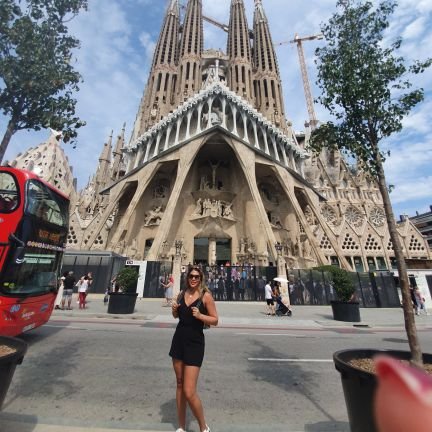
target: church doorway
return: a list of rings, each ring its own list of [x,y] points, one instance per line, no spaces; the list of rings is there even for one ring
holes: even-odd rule
[[[225,265],[227,262],[231,264],[231,239],[221,238],[222,239],[208,238],[194,238],[194,263],[207,265],[210,264]]]

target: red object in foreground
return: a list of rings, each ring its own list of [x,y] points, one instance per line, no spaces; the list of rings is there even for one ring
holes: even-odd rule
[[[67,238],[69,215],[69,201],[66,196],[31,172],[7,167],[0,167],[0,335],[13,336],[37,327],[48,321],[52,312],[58,288],[59,273]]]
[[[376,365],[378,380],[378,387],[376,393],[374,406],[376,423],[380,432],[405,432],[409,431],[422,432],[430,432],[432,421],[432,377],[419,369],[406,365],[397,360],[383,356],[376,357]]]

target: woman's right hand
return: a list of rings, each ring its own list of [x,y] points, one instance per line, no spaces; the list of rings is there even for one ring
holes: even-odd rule
[[[178,308],[179,306],[177,302],[175,301],[173,301],[171,306],[172,308],[172,313],[174,317],[177,317],[178,315]]]

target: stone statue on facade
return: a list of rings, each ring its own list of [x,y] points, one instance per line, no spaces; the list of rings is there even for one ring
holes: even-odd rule
[[[151,209],[148,213],[145,214],[145,219],[144,226],[149,226],[160,225],[160,224],[163,214],[162,206],[155,206],[152,211]]]

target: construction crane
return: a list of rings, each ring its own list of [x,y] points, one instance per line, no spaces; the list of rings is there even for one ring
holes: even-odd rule
[[[297,44],[297,47],[303,83],[309,118],[310,125],[313,130],[316,127],[318,123],[315,112],[312,94],[309,80],[307,70],[304,52],[302,43],[305,41],[319,40],[323,39],[323,34],[310,35],[312,36],[299,37],[298,34],[295,34],[294,40],[281,42],[274,45],[277,46],[284,45],[290,43]]]
[[[230,31],[228,25],[221,23],[213,19],[206,16],[202,16],[203,20],[204,20],[210,23],[226,32]],[[184,10],[188,9],[187,8],[187,6],[183,4],[180,4],[180,8]]]

